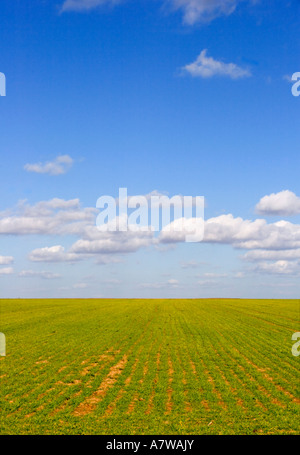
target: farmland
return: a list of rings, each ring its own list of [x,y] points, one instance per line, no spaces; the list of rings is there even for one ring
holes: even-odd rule
[[[232,299],[166,300],[79,300],[0,300],[1,332],[6,334],[7,356],[0,359],[1,403],[1,434],[258,434],[299,434],[299,357],[291,356],[292,334],[299,330],[299,300],[236,300]]]

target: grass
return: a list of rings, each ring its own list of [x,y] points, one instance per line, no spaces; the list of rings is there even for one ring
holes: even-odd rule
[[[291,335],[299,329],[300,300],[236,300],[232,299],[182,300],[79,300],[0,300],[1,330],[6,336],[8,354],[0,359],[1,403],[1,434],[228,434],[299,434],[299,358],[291,355]]]

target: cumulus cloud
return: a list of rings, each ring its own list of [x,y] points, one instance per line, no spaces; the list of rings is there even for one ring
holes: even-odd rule
[[[0,268],[0,275],[6,275],[13,274],[14,272],[13,268],[11,267],[8,267],[4,268]]]
[[[62,155],[57,157],[54,161],[49,161],[45,163],[25,164],[24,169],[29,172],[32,172],[42,174],[48,174],[54,176],[64,174],[70,169],[73,163],[73,159],[68,155]]]
[[[61,12],[71,11],[75,11],[79,12],[88,11],[97,8],[101,6],[114,6],[122,2],[124,0],[65,0],[61,8]]]
[[[136,252],[139,249],[151,245],[154,235],[150,232],[117,232],[99,232],[95,226],[89,226],[81,231],[82,238],[74,242],[68,251],[61,245],[39,248],[32,251],[29,255],[29,260],[36,262],[74,262],[94,256],[99,264],[103,264],[120,262],[119,258],[110,257],[113,255]]]
[[[263,219],[257,219],[253,221],[249,220],[243,220],[241,217],[235,218],[230,214],[208,219],[205,223],[204,240],[209,243],[217,243],[232,244],[235,248],[252,249],[283,249],[296,248],[300,247],[300,226],[282,220],[278,222],[269,224]]]
[[[96,256],[99,263],[113,262],[107,255],[119,253],[128,253],[136,251],[140,248],[150,245],[153,241],[153,234],[150,230],[144,231],[139,229],[135,231],[115,232],[107,231],[101,232],[96,225],[96,208],[81,208],[79,199],[66,200],[55,198],[48,201],[41,201],[34,205],[30,205],[24,200],[13,210],[5,212],[0,218],[0,234],[7,235],[41,235],[62,236],[69,235],[79,237],[67,252],[62,245],[48,246],[36,249],[29,254],[30,261],[61,262],[65,261],[70,262],[79,260],[92,255]],[[124,224],[125,220],[119,220],[118,225]]]
[[[243,249],[271,249],[275,250],[300,248],[300,225],[295,224],[282,220],[275,223],[268,224],[265,219],[245,220],[239,217],[235,218],[232,214],[228,214],[208,219],[204,223],[204,234],[203,243],[212,243],[229,244],[236,248]],[[184,232],[179,232],[175,231],[170,227],[166,226],[161,232],[159,238],[160,242],[165,243],[177,243],[184,241]]]
[[[0,234],[15,235],[49,235],[78,234],[85,228],[88,223],[93,224],[95,217],[96,209],[90,208],[81,209],[80,204],[78,199],[66,200],[55,198],[48,201],[42,201],[34,205],[30,205],[23,201],[19,204],[17,208],[13,210],[5,212],[0,218]]]
[[[89,208],[80,209],[80,205],[77,199],[66,201],[58,199],[54,199],[50,201],[43,201],[33,206],[21,204],[20,213],[7,215],[0,219],[0,234],[15,234],[74,235],[78,237],[68,251],[64,250],[63,246],[46,247],[35,250],[29,256],[32,261],[60,262],[65,261],[70,262],[92,256],[98,258],[100,262],[111,262],[108,256],[119,254],[134,252],[141,248],[152,245],[173,244],[185,241],[187,235],[191,235],[193,227],[200,223],[199,237],[198,241],[201,241],[203,232],[202,228],[204,222],[204,235],[203,242],[229,244],[236,248],[252,250],[292,250],[300,248],[300,226],[283,220],[268,224],[265,219],[247,220],[228,214],[206,220],[193,218],[187,219],[177,219],[162,229],[157,239],[153,237],[153,232],[140,230],[132,231],[100,232],[95,224],[95,209]]]
[[[190,242],[198,242],[203,240],[204,228],[204,222],[203,218],[180,218],[176,219],[162,228],[159,237],[160,242],[165,243],[175,243],[187,241]]]
[[[242,256],[242,259],[256,264],[252,270],[259,273],[264,273],[280,275],[296,275],[300,274],[300,247],[295,249],[281,250],[253,250],[248,252]]]
[[[262,262],[258,264],[255,268],[255,271],[261,273],[266,273],[280,275],[300,275],[300,263],[298,262],[292,262],[284,260],[279,260],[275,262]]]
[[[219,76],[228,77],[234,80],[243,78],[251,76],[251,72],[247,69],[244,69],[233,63],[225,63],[221,61],[216,60],[212,57],[207,57],[207,49],[203,49],[195,61],[187,65],[182,68],[183,73],[187,73],[194,77],[206,78],[210,78],[214,76]]]
[[[20,277],[39,277],[45,279],[54,279],[61,278],[61,276],[60,274],[44,271],[22,270],[19,274]]]
[[[145,231],[141,230],[131,231],[108,231],[104,232],[100,231],[94,226],[88,226],[82,234],[82,238],[76,241],[71,247],[70,252],[77,254],[93,255],[98,254],[123,253],[127,253],[134,252],[143,247],[151,245],[153,241],[153,233],[149,230]]]
[[[25,213],[37,213],[38,211],[38,215],[44,214],[48,214],[50,209],[51,210],[62,210],[79,209],[80,207],[80,203],[78,198],[69,200],[66,200],[58,198],[54,198],[48,201],[42,201],[38,203],[32,208],[28,207],[29,206],[24,206],[24,209]]]
[[[209,243],[230,245],[234,248],[248,250],[243,257],[247,261],[255,262],[266,271],[277,273],[277,270],[284,270],[284,263],[277,261],[298,262],[300,253],[300,225],[291,223],[283,220],[273,223],[269,223],[264,219],[247,220],[240,217],[235,217],[231,214],[222,215],[205,220],[196,218],[179,218],[163,228],[156,238],[151,230],[101,231],[96,225],[97,210],[93,208],[81,208],[79,199],[66,200],[55,198],[48,201],[42,201],[30,206],[26,201],[21,202],[16,209],[0,213],[0,234],[9,235],[28,235],[35,234],[48,236],[52,235],[60,238],[54,246],[43,246],[34,250],[29,253],[29,259],[34,262],[73,262],[93,257],[98,264],[105,264],[113,262],[120,262],[120,256],[151,246],[175,245],[186,240],[186,236],[193,233],[192,229],[200,223],[199,238],[194,240]],[[70,247],[66,248],[60,243],[63,236],[70,236],[75,237]],[[10,264],[14,259],[10,256],[0,256],[0,265]],[[196,267],[200,262],[191,261],[187,263],[182,263],[182,267]],[[277,263],[276,267],[260,266],[259,263],[273,264]],[[120,217],[117,223],[121,227],[126,220]],[[23,276],[33,276],[33,272],[24,271]],[[206,273],[203,278],[216,278]],[[292,270],[293,265],[288,265],[285,270]],[[45,272],[40,272],[40,276],[46,278]]]
[[[8,265],[14,262],[14,257],[10,256],[1,256],[0,254],[0,265]]]
[[[60,245],[55,245],[57,246],[39,248],[32,251],[29,255],[29,260],[36,262],[72,262],[76,261],[80,259],[77,255],[72,253],[66,252],[64,247]]]
[[[300,214],[300,197],[296,196],[296,194],[289,190],[285,190],[280,192],[267,195],[260,199],[259,203],[256,206],[256,212],[262,215],[267,215],[288,216]]]
[[[114,264],[118,264],[123,262],[125,261],[116,255],[108,254],[98,254],[95,259],[97,264],[101,265]]]
[[[246,253],[243,257],[243,259],[254,262],[255,261],[266,261],[291,260],[295,260],[300,259],[300,247],[295,249],[281,250],[253,250]]]

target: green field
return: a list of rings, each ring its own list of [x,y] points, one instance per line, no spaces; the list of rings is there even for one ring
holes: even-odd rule
[[[237,300],[231,299],[181,300],[83,300],[0,300],[1,332],[6,334],[7,356],[0,359],[1,401],[1,434],[236,434],[299,434],[299,373],[300,357],[292,357],[292,334],[299,330],[300,300]]]

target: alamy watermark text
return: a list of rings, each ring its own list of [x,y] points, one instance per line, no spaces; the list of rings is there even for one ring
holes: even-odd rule
[[[97,228],[102,232],[113,231],[157,232],[161,231],[165,234],[166,232],[179,233],[184,237],[183,241],[190,242],[198,242],[203,240],[204,232],[204,196],[183,196],[177,195],[170,198],[168,196],[156,193],[152,193],[146,196],[134,196],[128,197],[127,192],[127,188],[119,188],[119,196],[117,199],[107,195],[99,197],[97,201],[96,206],[100,211],[96,221]]]

